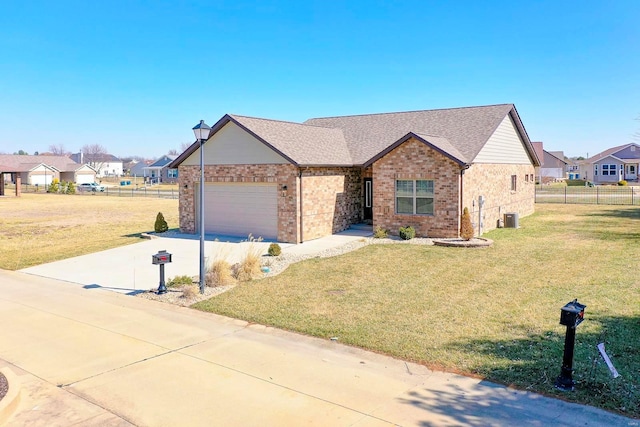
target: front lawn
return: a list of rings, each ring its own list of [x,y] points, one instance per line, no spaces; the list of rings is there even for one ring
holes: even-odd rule
[[[0,268],[14,270],[112,248],[140,241],[140,233],[153,231],[157,213],[161,210],[170,227],[178,227],[178,200],[129,197],[100,197],[93,195],[31,194],[23,193],[20,197],[6,196],[0,198]]]
[[[616,411],[640,418],[640,211],[636,206],[537,205],[535,215],[520,219],[520,229],[495,230],[484,236],[494,240],[494,245],[486,250],[410,245],[372,245],[340,257],[308,260],[292,266],[280,276],[240,285],[226,293],[195,305],[198,309],[325,338],[336,337],[341,342],[424,364],[433,368],[485,377],[490,380]],[[552,385],[560,372],[565,329],[559,324],[560,308],[574,298],[587,305],[585,320],[578,328],[574,363],[576,392],[560,393]],[[621,376],[613,380],[603,362],[594,366],[596,345],[602,337],[605,341],[607,350]]]

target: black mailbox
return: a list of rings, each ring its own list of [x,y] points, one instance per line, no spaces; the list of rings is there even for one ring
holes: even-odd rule
[[[568,303],[561,308],[560,324],[569,327],[577,327],[584,319],[584,310],[587,306],[577,302],[577,299],[572,300],[574,301]]]
[[[172,261],[172,254],[166,252],[166,250],[161,250],[156,254],[152,255],[152,264],[157,265],[161,265],[165,264],[173,262]]]

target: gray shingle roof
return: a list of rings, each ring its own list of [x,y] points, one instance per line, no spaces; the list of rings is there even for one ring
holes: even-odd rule
[[[342,131],[340,128],[324,127],[235,115],[230,115],[237,123],[279,152],[299,165],[339,165],[350,166],[354,164]]]
[[[628,143],[626,144],[610,148],[604,151],[592,156],[585,161],[588,163],[592,163],[602,159],[610,155],[616,154],[617,152],[621,151],[626,148],[633,145],[638,146],[638,144],[632,143]]]
[[[6,165],[6,167],[15,168],[21,168],[14,171],[26,171],[31,169],[25,169],[20,165],[31,165],[32,168],[35,165],[43,164],[54,167],[56,169],[62,172],[71,172],[77,170],[81,165],[72,161],[69,157],[65,156],[30,155],[0,155],[0,164]]]
[[[299,166],[348,166],[368,164],[410,134],[416,136],[461,164],[471,163],[507,115],[511,114],[517,127],[524,139],[533,161],[537,162],[535,154],[513,104],[498,105],[348,116],[308,119],[303,124],[235,115],[226,115],[212,127],[210,137],[228,123],[232,121],[290,161]],[[177,167],[181,162],[198,149],[199,144],[195,143],[171,163],[170,167]]]
[[[468,162],[473,160],[507,114],[514,108],[513,104],[433,110],[322,118],[309,119],[303,124],[339,128],[343,131],[355,164],[363,164],[408,133],[435,135],[445,139],[462,154],[463,159]]]

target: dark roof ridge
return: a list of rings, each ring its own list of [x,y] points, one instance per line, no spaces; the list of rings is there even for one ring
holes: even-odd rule
[[[406,114],[426,112],[442,111],[451,110],[459,110],[475,108],[482,108],[504,106],[514,106],[514,103],[502,103],[498,104],[484,105],[475,106],[455,107],[443,108],[431,109],[388,112],[379,113],[359,114],[338,116],[316,117],[307,120],[327,119],[344,118],[353,117],[376,116],[384,115],[401,114]]]

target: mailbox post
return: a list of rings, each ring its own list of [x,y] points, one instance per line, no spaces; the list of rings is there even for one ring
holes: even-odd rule
[[[157,294],[160,295],[166,293],[167,289],[165,283],[165,269],[164,271],[165,264],[172,262],[172,255],[165,250],[161,250],[156,254],[152,255],[152,264],[159,265],[160,269],[160,280],[158,289]]]
[[[560,324],[566,326],[566,331],[564,349],[563,361],[560,375],[556,379],[555,384],[556,388],[565,391],[573,391],[575,384],[572,377],[573,370],[572,366],[574,353],[576,327],[584,320],[584,310],[587,306],[577,302],[576,298],[561,308]]]

